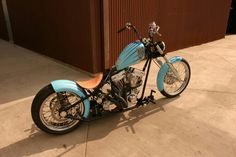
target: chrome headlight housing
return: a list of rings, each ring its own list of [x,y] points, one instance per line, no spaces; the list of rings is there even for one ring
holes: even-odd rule
[[[163,51],[164,51],[166,47],[165,48],[165,43],[162,41],[158,41],[157,44],[161,49]]]

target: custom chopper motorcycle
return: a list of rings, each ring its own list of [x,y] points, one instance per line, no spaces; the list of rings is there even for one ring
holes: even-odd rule
[[[165,43],[162,41],[154,41],[153,35],[157,34],[160,35],[159,30],[160,27],[153,22],[148,27],[149,38],[142,38],[134,25],[130,23],[126,23],[125,27],[119,30],[118,34],[126,29],[134,31],[138,38],[138,40],[127,45],[121,53],[115,65],[110,69],[102,73],[98,74],[92,79],[85,81],[55,80],[40,90],[35,97],[33,101],[31,110],[32,118],[36,125],[42,130],[48,133],[55,134],[62,134],[67,133],[76,128],[83,121],[87,121],[93,117],[100,116],[105,113],[110,112],[118,112],[138,107],[150,103],[154,103],[154,90],[151,91],[149,96],[144,96],[151,64],[153,62],[160,68],[156,76],[156,85],[158,90],[165,96],[169,98],[175,97],[179,95],[184,91],[188,84],[190,79],[190,67],[187,61],[180,56],[176,56],[169,59],[166,56],[164,52],[165,48]],[[130,66],[133,65],[143,60],[147,59],[142,70]]]

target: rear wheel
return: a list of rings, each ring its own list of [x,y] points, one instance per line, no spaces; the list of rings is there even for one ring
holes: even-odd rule
[[[35,97],[32,104],[31,111],[32,118],[36,125],[42,130],[48,133],[55,134],[62,134],[67,133],[77,128],[81,121],[82,120],[68,118],[68,116],[71,116],[82,117],[82,116],[84,112],[84,105],[85,104],[81,103],[72,108],[67,111],[63,111],[61,112],[59,111],[62,106],[68,106],[80,100],[80,96],[79,98],[76,94],[69,92],[65,92],[57,93],[55,92],[50,84],[39,91],[37,95]],[[60,100],[59,102],[58,94],[60,94]]]
[[[172,64],[178,73],[180,77],[180,80],[178,79],[170,68],[165,76],[164,81],[164,89],[161,91],[162,95],[163,95],[169,98],[175,97],[179,95],[184,91],[188,84],[190,79],[191,73],[190,67],[188,63],[185,59],[181,59],[183,60],[176,62]]]

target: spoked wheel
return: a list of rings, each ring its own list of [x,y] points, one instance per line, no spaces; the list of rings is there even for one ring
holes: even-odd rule
[[[67,133],[75,129],[80,124],[81,120],[79,120],[82,116],[84,112],[84,105],[85,104],[81,103],[70,109],[66,111],[60,111],[61,107],[69,106],[70,105],[80,100],[80,97],[73,93],[67,92],[55,93],[51,85],[48,85],[39,91],[39,92],[35,97],[33,101],[31,110],[32,118],[36,125],[42,130],[48,133],[55,134],[62,134]],[[72,117],[76,117],[76,119],[69,118],[69,116]],[[60,100],[59,102],[58,94],[60,94]]]
[[[169,70],[165,76],[164,81],[164,88],[161,92],[163,95],[169,98],[171,98],[177,96],[183,92],[187,86],[189,82],[191,74],[190,66],[186,60],[182,59],[182,60],[172,64],[178,73],[180,77],[180,81],[175,75],[173,71],[169,68]]]

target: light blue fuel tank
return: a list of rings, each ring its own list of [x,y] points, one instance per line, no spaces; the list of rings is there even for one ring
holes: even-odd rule
[[[137,64],[137,63],[145,58],[145,48],[142,42],[138,41],[134,42],[133,42],[126,46],[119,56],[117,61],[116,62],[116,66],[117,70],[121,70],[132,65]]]

